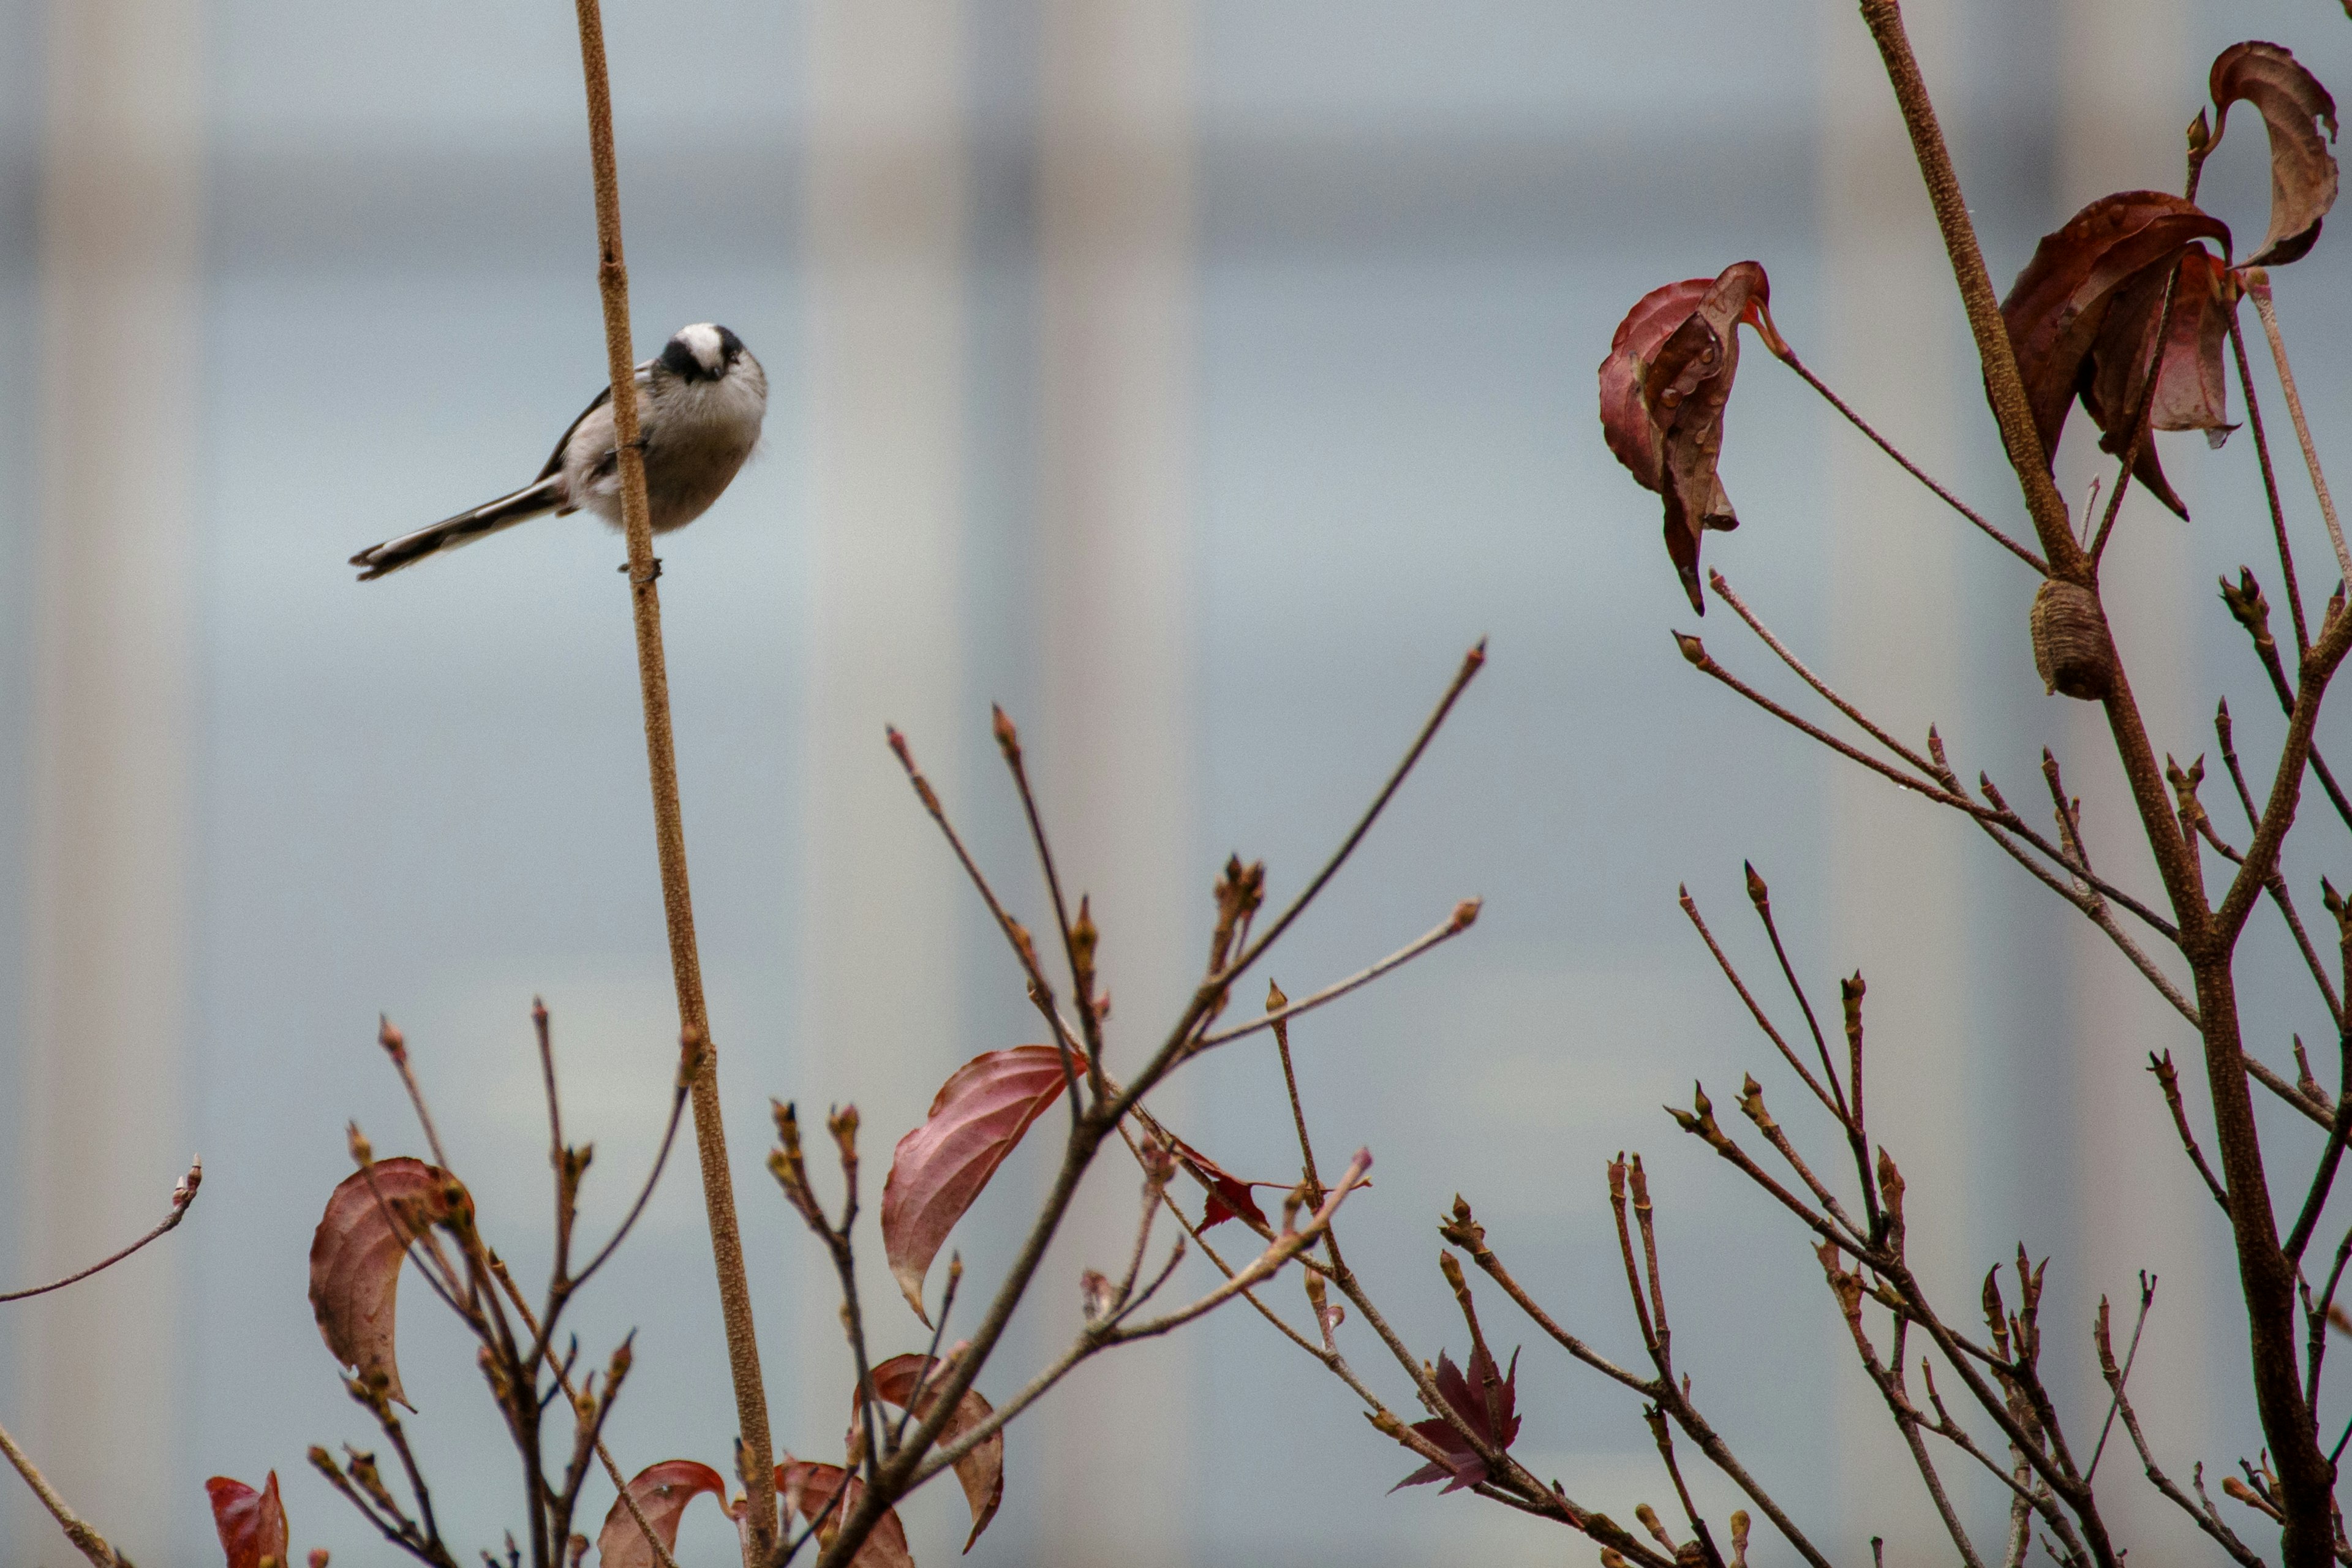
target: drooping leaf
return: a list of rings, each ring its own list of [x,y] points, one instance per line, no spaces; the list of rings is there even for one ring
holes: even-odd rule
[[[1263,1229],[1270,1228],[1270,1223],[1252,1194],[1253,1185],[1276,1184],[1252,1184],[1235,1176],[1180,1139],[1171,1139],[1171,1148],[1178,1161],[1204,1188],[1206,1194],[1200,1229],[1203,1231],[1229,1219],[1243,1217]]]
[[[2189,247],[2171,273],[2160,267],[2147,269],[2118,293],[2106,314],[2081,381],[2083,406],[2102,431],[2101,449],[2119,456],[2130,444],[2135,418],[2147,391],[2151,359],[2157,367],[2157,388],[2147,414],[2157,430],[2204,430],[2210,444],[2218,447],[2234,426],[2227,419],[2227,380],[2222,354],[2241,289],[2234,273],[2200,245]],[[2185,519],[2187,510],[2164,478],[2152,441],[2143,439],[2133,474],[2163,503]],[[2151,353],[2168,277],[2173,288],[2170,324],[2160,356]]]
[[[1518,1433],[1520,1422],[1516,1413],[1516,1350],[1507,1372],[1498,1374],[1490,1356],[1482,1346],[1474,1349],[1467,1378],[1442,1351],[1434,1381],[1447,1406],[1492,1449],[1507,1450]],[[1412,1430],[1440,1447],[1446,1453],[1446,1462],[1431,1461],[1392,1487],[1391,1491],[1439,1479],[1446,1480],[1445,1492],[1475,1485],[1487,1479],[1486,1464],[1453,1425],[1439,1416],[1413,1424]]]
[[[846,1480],[848,1489],[839,1507],[834,1509],[821,1535],[831,1531],[861,1500],[865,1482],[846,1476],[842,1467],[789,1458],[775,1468],[775,1481],[779,1493],[794,1504],[804,1521],[814,1522]],[[851,1568],[914,1568],[903,1524],[894,1510],[885,1510],[851,1561]]]
[[[2213,239],[2227,250],[2231,239],[2226,226],[2182,198],[2160,192],[2137,191],[2110,195],[2088,205],[2061,229],[2044,237],[2001,306],[2044,453],[2053,460],[2069,406],[2095,376],[2094,349],[2122,365],[2132,354],[2130,344],[2111,337],[2102,347],[2102,331],[2120,295],[2152,278],[2160,301],[2162,282],[2200,239]],[[2140,344],[2156,326],[2153,303],[2147,308]],[[2129,426],[2131,407],[2111,412],[2116,425]],[[2116,449],[2130,438],[2127,427]]]
[[[1780,341],[1769,315],[1769,281],[1760,264],[1737,262],[1716,278],[1671,283],[1644,296],[1620,324],[1599,374],[1603,435],[1612,451],[1642,485],[1660,494],[1664,503],[1664,531],[1668,552],[1696,610],[1705,614],[1698,575],[1699,542],[1704,531],[1735,529],[1738,521],[1717,476],[1724,416],[1738,367],[1737,324],[1747,321],[1777,351]]]
[[[698,1496],[709,1491],[726,1504],[726,1484],[719,1472],[708,1466],[688,1459],[670,1459],[647,1467],[630,1481],[627,1491],[666,1552],[674,1552],[683,1510]],[[600,1568],[656,1568],[658,1560],[625,1501],[617,1496],[597,1537]]]
[[[231,1478],[215,1476],[205,1484],[227,1568],[262,1568],[266,1562],[275,1568],[289,1568],[289,1526],[280,1499],[276,1473],[272,1470],[259,1491]]]
[[[900,1354],[874,1366],[871,1373],[878,1399],[913,1411],[917,1420],[928,1420],[936,1405],[940,1387],[965,1347],[959,1344],[930,1363],[929,1376],[924,1376],[926,1357],[919,1353]],[[1001,1429],[956,1463],[954,1469],[971,1512],[972,1524],[964,1550],[968,1552],[1001,1505],[1003,1490],[1003,1440]],[[967,1390],[940,1430],[939,1441],[943,1446],[957,1442],[962,1435],[992,1414],[992,1405],[975,1390]]]
[[[2245,265],[2282,265],[2300,258],[2313,247],[2338,191],[2338,167],[2326,144],[2336,139],[2337,129],[2333,97],[2284,47],[2259,40],[2232,45],[2215,58],[2209,85],[2216,113],[2209,147],[2221,140],[2231,104],[2242,100],[2253,104],[2265,121],[2271,151],[2272,195],[2270,223],[2262,247]]]
[[[941,1085],[924,1123],[903,1137],[895,1149],[881,1205],[881,1225],[887,1265],[915,1312],[928,1324],[922,1296],[928,1268],[946,1237],[1031,1125],[1065,1089],[1065,1070],[1058,1048],[1045,1045],[1028,1045],[983,1054],[959,1068]]]
[[[344,1180],[334,1189],[314,1236],[310,1260],[310,1297],[322,1337],[338,1362],[366,1382],[382,1375],[388,1397],[406,1405],[394,1357],[394,1324],[398,1280],[409,1241],[471,1203],[462,1185],[446,1173],[411,1157],[379,1160]]]

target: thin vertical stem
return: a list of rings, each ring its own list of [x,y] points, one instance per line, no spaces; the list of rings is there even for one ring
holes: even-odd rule
[[[2252,268],[2247,278],[2247,292],[2254,301],[2282,384],[2282,389],[2329,536],[2345,579],[2352,582],[2352,557],[2320,465],[2294,381],[2276,317],[2267,274],[2263,268]]]
[[[644,464],[639,435],[608,78],[599,0],[575,0],[586,93],[600,253],[599,272],[650,780],[663,897],[681,1032],[699,1042],[702,1058],[691,1098],[709,1226],[747,1474],[765,1478],[772,1468],[772,1447],[722,1122],[715,1047],[711,1043],[692,914]],[[775,1495],[768,1486],[750,1486],[743,1552],[747,1564],[765,1562],[775,1536]]]

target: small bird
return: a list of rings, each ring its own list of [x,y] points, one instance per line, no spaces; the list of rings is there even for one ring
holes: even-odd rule
[[[677,331],[659,355],[635,366],[635,383],[652,529],[657,534],[682,527],[702,514],[728,487],[757,443],[766,407],[767,384],[762,366],[734,333],[723,326],[698,322]],[[366,582],[542,514],[566,515],[585,509],[616,528],[622,525],[620,485],[609,385],[570,426],[531,485],[408,534],[369,547],[350,559]]]

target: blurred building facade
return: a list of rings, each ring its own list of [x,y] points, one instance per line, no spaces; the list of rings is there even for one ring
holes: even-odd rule
[[[2053,1357],[2086,1409],[2097,1397],[2077,1328],[2140,1268],[2166,1280],[2137,1389],[2181,1465],[2253,1451],[2223,1235],[2200,1200],[2140,1067],[2148,1049],[2188,1043],[2095,937],[1961,825],[1832,763],[1692,678],[1664,634],[1686,610],[1660,556],[1654,502],[1617,470],[1594,427],[1592,369],[1641,293],[1752,256],[1768,265],[1782,330],[1929,468],[2001,516],[2014,511],[1924,199],[1874,58],[1848,5],[824,0],[614,9],[622,184],[641,353],[679,323],[717,319],[763,357],[773,388],[765,455],[690,533],[664,542],[687,829],[780,1442],[829,1453],[847,1386],[821,1260],[760,1169],[766,1096],[862,1106],[871,1172],[948,1071],[1031,1036],[1027,1005],[952,862],[907,795],[881,731],[908,735],[992,870],[1037,923],[1024,833],[987,731],[999,700],[1022,724],[1067,877],[1094,894],[1117,1002],[1114,1049],[1133,1058],[1198,971],[1215,868],[1230,849],[1292,889],[1369,795],[1462,654],[1491,636],[1491,664],[1433,754],[1273,972],[1295,994],[1396,947],[1470,893],[1487,899],[1475,937],[1301,1029],[1308,1109],[1335,1149],[1367,1144],[1380,1177],[1352,1218],[1351,1257],[1433,1357],[1460,1344],[1426,1226],[1457,1189],[1561,1315],[1631,1347],[1600,1182],[1612,1151],[1648,1149],[1676,1297],[1677,1352],[1735,1446],[1858,1561],[1872,1534],[1932,1552],[1934,1524],[1790,1234],[1674,1141],[1659,1101],[1763,1061],[1674,903],[1684,881],[1729,931],[1743,857],[1769,878],[1817,1000],[1856,967],[1869,977],[1883,1129],[1910,1179],[1922,1266],[1969,1293],[2021,1236],[2054,1267]],[[282,0],[0,3],[0,1287],[57,1274],[137,1234],[197,1147],[208,1183],[182,1231],[111,1275],[0,1316],[0,1416],[95,1520],[146,1563],[214,1561],[201,1481],[277,1468],[297,1542],[366,1560],[372,1539],[301,1459],[310,1442],[362,1444],[302,1299],[310,1230],[357,1120],[388,1153],[413,1141],[373,1041],[379,1011],[404,1027],[485,1219],[520,1260],[544,1222],[528,1009],[545,994],[575,1120],[600,1148],[591,1221],[609,1220],[651,1153],[673,1023],[616,543],[582,522],[542,522],[365,589],[341,564],[351,549],[517,483],[596,382],[603,363],[572,17],[562,8],[423,4],[392,17]],[[1088,1371],[1014,1432],[1006,1505],[976,1563],[1307,1563],[1551,1561],[1547,1527],[1460,1498],[1380,1494],[1407,1467],[1342,1390],[1255,1319],[1235,1313]],[[2014,567],[1756,355],[1730,417],[1727,479],[1747,525],[1709,558],[1823,669],[1905,731],[2022,784],[2052,743],[2095,834],[2121,819],[2096,735],[2040,696]],[[1912,24],[2000,281],[2084,199],[2112,188],[2173,185],[2207,60],[2224,43],[2263,35],[2292,44],[2326,80],[2352,81],[2352,35],[2286,0],[1915,0]],[[581,1313],[583,1341],[637,1329],[639,1366],[612,1431],[625,1463],[691,1456],[725,1468],[730,1409],[692,1173],[680,1168]],[[2199,522],[2127,509],[2114,574],[2151,622],[2196,629],[2133,650],[2161,747],[2204,750],[2216,691],[2261,695],[2200,585],[2254,548],[2244,442],[2174,463]],[[503,1441],[451,1326],[412,1302],[402,1363],[451,1539],[488,1545],[505,1519]],[[1603,1510],[1664,1495],[1632,1405],[1529,1344],[1522,1448]],[[1279,1077],[1262,1055],[1213,1059],[1165,1108],[1195,1141],[1248,1174],[1288,1174]],[[2352,411],[2345,268],[2324,241],[2281,276],[2323,448]],[[1067,1336],[1078,1274],[1126,1245],[1130,1185],[1107,1170],[1005,1350],[1003,1389]],[[1008,1165],[956,1243],[990,1283],[1044,1177],[1034,1150]],[[2208,195],[2242,234],[2264,186],[2252,137],[2208,174]],[[0,1484],[12,1562],[62,1555],[46,1518]],[[2142,1566],[2190,1560],[2162,1513],[2120,1502]],[[952,1499],[908,1510],[927,1561],[960,1541]],[[2069,496],[2088,485],[2079,435],[2061,463]],[[725,1550],[715,1513],[688,1527],[692,1550]]]

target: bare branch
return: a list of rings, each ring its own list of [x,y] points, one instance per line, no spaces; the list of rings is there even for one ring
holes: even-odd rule
[[[64,1278],[41,1286],[0,1294],[0,1304],[18,1300],[57,1290],[93,1276],[127,1258],[179,1225],[195,1198],[203,1178],[201,1157],[196,1157],[173,1191],[168,1214],[153,1228],[135,1241],[106,1258]]]

